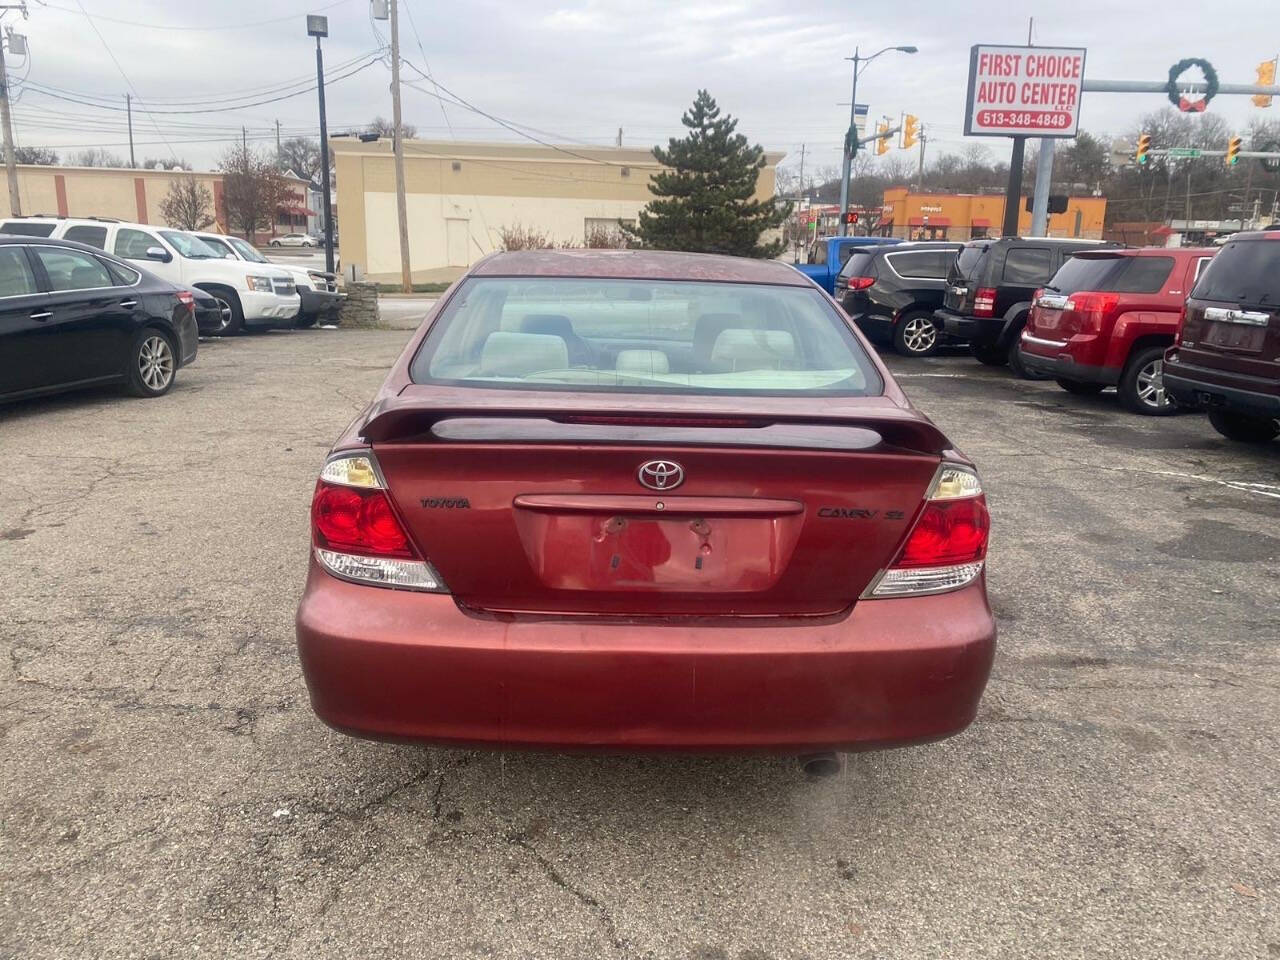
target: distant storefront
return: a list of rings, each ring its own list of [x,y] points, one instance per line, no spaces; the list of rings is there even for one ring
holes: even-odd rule
[[[1003,195],[912,193],[906,187],[884,191],[882,209],[879,214],[874,232],[880,235],[916,240],[951,240],[962,241],[1000,235],[1003,222],[1005,205]],[[1066,212],[1049,216],[1048,235],[1058,237],[1102,238],[1107,200],[1101,196],[1068,197]],[[1028,235],[1031,228],[1031,213],[1024,209],[1019,210],[1019,234]]]

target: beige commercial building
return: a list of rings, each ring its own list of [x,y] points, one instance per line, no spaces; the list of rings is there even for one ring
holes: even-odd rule
[[[615,229],[619,220],[633,222],[652,197],[648,182],[661,168],[649,150],[569,146],[559,149],[531,144],[470,143],[405,140],[405,172],[411,265],[414,281],[453,280],[480,257],[501,248],[501,231],[518,227],[535,230],[560,243],[581,244],[593,228]],[[365,143],[352,139],[332,138],[337,188],[337,216],[344,269],[355,265],[373,280],[398,281],[400,266],[394,164],[389,140]],[[758,199],[773,197],[776,165],[785,154],[769,153],[757,186]]]
[[[160,206],[175,180],[187,178],[195,179],[207,188],[212,198],[216,226],[220,232],[228,232],[223,201],[222,173],[101,167],[80,167],[56,165],[18,165],[19,197],[23,214],[71,217],[101,217],[141,223],[173,226],[164,219]],[[296,190],[294,198],[277,212],[276,233],[305,232],[307,220],[307,180],[290,176]],[[8,191],[0,187],[0,215],[11,215]]]

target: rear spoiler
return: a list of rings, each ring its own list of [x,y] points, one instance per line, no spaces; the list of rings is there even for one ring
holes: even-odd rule
[[[403,394],[374,403],[368,410],[358,434],[369,443],[426,442],[625,443],[786,447],[806,449],[859,450],[887,447],[937,456],[953,449],[949,440],[923,415],[879,398],[811,398],[733,397],[733,404],[708,411],[705,397],[687,396],[660,398],[649,396],[592,394],[533,396],[526,392],[474,391],[443,390],[437,401]]]

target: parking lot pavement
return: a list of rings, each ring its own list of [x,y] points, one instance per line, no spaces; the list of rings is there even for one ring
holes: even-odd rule
[[[375,389],[407,334],[382,331],[297,331],[205,343],[168,398],[145,402],[100,392],[0,408],[0,644],[0,957],[633,957],[762,960],[769,958],[1117,957],[1274,958],[1280,954],[1280,667],[1280,444],[1252,451],[1222,441],[1198,415],[1153,421],[1121,413],[1111,397],[1080,398],[957,358],[893,363],[910,395],[981,465],[994,517],[989,582],[1001,629],[999,658],[976,724],[938,745],[852,757],[842,778],[807,783],[786,758],[544,756],[429,749],[354,741],[324,728],[310,713],[293,644],[293,612],[304,578],[310,493],[326,447]]]

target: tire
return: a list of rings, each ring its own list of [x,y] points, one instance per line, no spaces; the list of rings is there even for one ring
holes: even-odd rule
[[[294,324],[295,328],[300,329],[311,328],[317,323],[318,317],[317,313],[304,316],[300,314],[295,320]]]
[[[236,336],[244,331],[244,317],[240,299],[233,289],[219,288],[202,288],[207,293],[218,301],[225,316],[229,310],[229,314],[223,328],[217,335],[222,336]]]
[[[176,351],[170,336],[159,328],[147,326],[139,330],[132,341],[129,353],[127,379],[126,385],[129,393],[136,397],[151,398],[161,396],[170,390],[176,377],[177,367]]]
[[[893,334],[893,346],[898,354],[909,357],[925,357],[936,353],[940,338],[940,334],[936,324],[926,312],[907,313],[895,324]]]
[[[1251,416],[1218,410],[1211,410],[1208,414],[1209,421],[1216,431],[1230,440],[1247,443],[1267,443],[1280,434],[1280,424],[1274,419]]]
[[[1178,412],[1179,407],[1172,397],[1165,392],[1162,379],[1163,359],[1166,346],[1152,346],[1138,351],[1129,358],[1117,388],[1120,403],[1125,409],[1137,414],[1149,416],[1169,416]]]
[[[1103,384],[1065,379],[1056,379],[1056,383],[1064,390],[1072,395],[1087,396],[1096,395],[1106,388]]]
[[[980,363],[990,366],[1005,366],[1008,361],[1008,352],[994,344],[990,344],[971,342],[970,347],[970,352]]]
[[[277,240],[273,240],[269,242],[269,246],[274,247],[280,247],[283,245]]]

